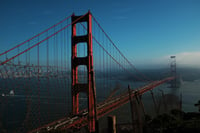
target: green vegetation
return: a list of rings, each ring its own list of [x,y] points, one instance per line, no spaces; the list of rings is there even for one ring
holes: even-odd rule
[[[159,115],[156,117],[152,119],[148,116],[146,118],[146,123],[144,128],[144,132],[147,133],[190,133],[188,132],[195,133],[199,133],[200,131],[200,113],[185,113],[179,110],[173,110],[168,114],[164,113],[166,114]]]

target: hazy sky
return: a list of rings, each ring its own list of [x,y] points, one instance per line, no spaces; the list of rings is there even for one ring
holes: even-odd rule
[[[85,14],[90,9],[92,13],[97,19],[105,30],[128,59],[137,65],[146,64],[161,64],[167,61],[170,55],[177,55],[177,63],[186,65],[191,64],[200,67],[200,0],[0,0],[0,53],[12,47],[38,33],[49,27],[65,17],[68,16],[74,12],[78,15]]]

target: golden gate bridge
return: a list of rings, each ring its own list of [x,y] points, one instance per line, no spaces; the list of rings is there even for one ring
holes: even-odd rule
[[[49,28],[12,48],[0,54],[0,65],[1,93],[5,93],[11,90],[16,93],[14,97],[18,95],[22,97],[20,100],[24,102],[23,113],[23,117],[15,132],[28,132],[33,133],[61,131],[69,131],[78,130],[84,126],[88,126],[88,132],[96,132],[98,127],[98,119],[104,116],[114,110],[129,102],[131,97],[140,97],[146,92],[150,91],[156,87],[169,81],[172,81],[172,87],[176,87],[176,65],[174,61],[171,65],[171,69],[172,75],[160,80],[154,81],[149,78],[138,70],[126,57],[115,44],[98,22],[96,18],[89,12],[84,15],[80,16],[71,15],[60,21]],[[128,80],[139,82],[143,83],[136,86],[129,92],[127,89],[128,84],[121,86],[118,90],[114,89],[117,82],[122,82]],[[10,102],[10,98],[2,95],[1,103],[5,107]],[[5,111],[2,107],[1,114],[4,115]],[[20,109],[15,108],[17,115]],[[122,93],[117,93],[120,89]],[[173,59],[176,57],[170,57]]]

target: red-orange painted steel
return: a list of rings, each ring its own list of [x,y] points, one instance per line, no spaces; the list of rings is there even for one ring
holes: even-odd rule
[[[80,20],[72,24],[72,71],[72,110],[74,115],[80,114],[79,113],[79,93],[86,93],[88,97],[88,118],[89,124],[88,122],[89,131],[91,132],[95,132],[95,123],[96,119],[95,114],[96,113],[95,109],[96,103],[95,105],[96,99],[96,91],[94,77],[93,63],[92,38],[92,16],[90,12],[88,12],[88,14],[83,17],[84,18],[80,19],[79,18],[83,16],[78,16],[72,15],[72,22],[77,20],[78,19],[79,19]],[[78,66],[80,65],[85,65],[87,68],[87,83],[78,83]],[[87,22],[87,34],[85,35],[76,35],[76,24],[81,22]],[[77,47],[78,43],[83,43],[83,42],[87,44],[87,56],[85,57],[77,57]]]

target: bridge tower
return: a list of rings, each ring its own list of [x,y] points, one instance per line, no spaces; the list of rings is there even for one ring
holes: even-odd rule
[[[71,87],[72,95],[72,111],[74,115],[80,114],[79,113],[79,93],[86,93],[88,100],[88,122],[89,132],[95,132],[96,112],[96,91],[94,74],[93,65],[93,56],[92,37],[92,16],[90,12],[83,16],[78,16],[72,15],[72,56],[71,60],[72,78],[72,89]],[[79,83],[78,80],[78,66],[81,66],[79,65],[83,65],[87,67],[87,83]],[[86,21],[87,25],[87,33],[84,35],[77,35],[76,31],[77,31],[76,23],[81,23]],[[77,54],[77,46],[81,43],[86,43],[87,47],[87,55],[84,57],[78,57]]]
[[[177,80],[176,67],[176,56],[172,56],[170,57],[171,59],[171,67],[170,65],[171,71],[171,76],[174,77],[175,77],[171,82],[171,88],[177,88]]]

